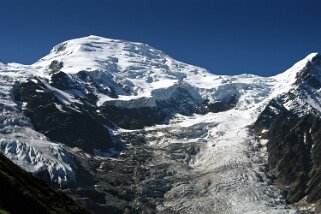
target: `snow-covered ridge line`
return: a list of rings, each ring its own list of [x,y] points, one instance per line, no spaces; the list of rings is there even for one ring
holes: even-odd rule
[[[99,106],[108,101],[111,105],[122,106],[127,106],[130,108],[141,107],[145,105],[148,107],[155,106],[155,100],[165,100],[170,98],[173,88],[177,88],[177,85],[190,85],[188,91],[195,97],[201,97],[212,102],[224,99],[224,94],[221,89],[224,86],[227,93],[234,94],[241,96],[246,88],[268,85],[274,88],[274,93],[265,96],[274,97],[281,93],[285,93],[289,91],[295,81],[297,74],[301,70],[319,54],[312,53],[289,69],[283,73],[269,78],[266,78],[248,74],[233,76],[215,75],[202,68],[177,61],[166,54],[146,44],[121,40],[104,38],[92,35],[91,36],[69,40],[55,46],[48,55],[42,58],[34,64],[24,67],[35,71],[39,74],[50,79],[51,68],[50,67],[53,61],[61,62],[63,66],[60,70],[68,74],[76,74],[81,71],[86,71],[97,81],[95,82],[105,88],[109,88],[115,92],[118,98],[114,98],[101,94],[96,94],[99,98],[97,105]]]
[[[278,94],[287,92],[292,86],[295,81],[297,73],[303,69],[307,63],[312,61],[318,54],[314,53],[309,55],[284,73],[268,78],[248,74],[233,76],[215,75],[202,68],[177,61],[166,54],[150,46],[145,44],[113,39],[109,39],[96,36],[87,37],[70,40],[62,43],[54,47],[50,53],[31,66],[34,69],[46,75],[50,73],[50,66],[53,61],[61,62],[63,64],[62,71],[68,74],[73,74],[83,71],[91,72],[95,79],[104,78],[97,83],[113,89],[119,97],[115,99],[107,97],[103,95],[99,95],[100,99],[97,104],[101,105],[106,101],[117,106],[122,106],[127,105],[131,108],[144,106],[155,106],[155,100],[163,100],[169,98],[172,90],[178,84],[189,85],[196,90],[188,90],[191,92],[198,91],[198,95],[212,102],[217,102],[215,88],[222,87],[222,85],[245,84],[249,87],[253,84],[260,85],[265,84],[274,85],[275,90],[274,97]],[[240,90],[244,89],[241,85]],[[132,102],[126,102],[132,99]],[[229,90],[228,86],[225,90]],[[123,86],[126,88],[119,88]]]

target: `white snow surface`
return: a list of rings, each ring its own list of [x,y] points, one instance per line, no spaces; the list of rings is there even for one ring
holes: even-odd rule
[[[190,94],[199,97],[212,103],[226,99],[234,95],[241,98],[237,108],[244,109],[249,108],[248,103],[253,103],[251,99],[257,99],[256,103],[267,97],[272,98],[287,92],[292,89],[297,75],[318,53],[313,53],[308,56],[283,73],[272,77],[261,77],[250,74],[245,74],[233,76],[221,75],[216,75],[202,68],[177,61],[163,52],[145,44],[113,39],[109,39],[96,36],[90,36],[71,40],[62,43],[54,47],[49,54],[30,66],[29,69],[36,70],[39,75],[50,78],[50,64],[54,61],[62,62],[63,66],[62,71],[68,74],[74,74],[80,71],[86,71],[104,87],[109,87],[112,85],[119,98],[113,98],[100,93],[96,95],[100,98],[97,103],[98,107],[106,102],[119,107],[134,108],[145,106],[155,106],[156,102],[168,99],[177,88],[183,88],[188,90]],[[263,87],[267,90],[258,90]]]
[[[195,175],[193,179],[186,183],[177,183],[165,196],[165,202],[157,208],[161,211],[169,208],[186,213],[296,213],[292,209],[285,205],[278,192],[273,186],[269,185],[266,177],[261,167],[267,159],[264,151],[252,151],[253,147],[259,142],[249,134],[248,128],[256,119],[270,100],[297,89],[295,84],[296,76],[317,54],[311,54],[283,73],[272,77],[261,77],[254,75],[246,74],[234,76],[218,75],[213,74],[205,69],[177,61],[164,53],[145,44],[92,36],[65,41],[54,47],[48,55],[31,65],[23,65],[12,63],[4,66],[0,64],[1,135],[0,148],[3,153],[24,168],[32,172],[47,169],[52,177],[59,182],[66,182],[74,177],[72,162],[61,144],[51,142],[41,134],[34,131],[29,121],[18,109],[12,98],[10,90],[15,80],[22,81],[30,75],[38,75],[50,79],[50,64],[55,60],[63,63],[62,71],[72,76],[80,71],[87,71],[104,85],[109,87],[112,81],[121,87],[114,89],[120,97],[112,98],[104,94],[96,94],[100,98],[97,105],[108,102],[114,105],[129,108],[134,108],[148,106],[154,106],[157,100],[167,100],[177,87],[184,87],[196,99],[208,100],[212,103],[237,96],[239,100],[235,108],[224,112],[187,116],[178,115],[167,125],[159,125],[146,128],[147,138],[150,137],[150,145],[156,148],[163,148],[170,143],[183,143],[194,142],[200,144],[201,150],[190,163],[190,174]],[[296,104],[302,106],[308,102],[310,107],[321,111],[320,93],[316,91],[317,95]],[[77,102],[72,95],[57,89],[56,93],[62,98],[62,103],[68,105],[68,102]],[[289,104],[285,106],[290,109],[294,106]],[[119,132],[125,132],[129,130],[119,129]],[[123,91],[124,85],[129,90]]]
[[[130,92],[127,93],[120,89],[115,89],[120,96],[116,99],[99,94],[100,99],[97,104],[100,105],[107,101],[114,100],[115,105],[138,107],[127,101],[135,102],[139,105],[144,105],[149,106],[155,104],[155,100],[161,100],[166,99],[173,90],[178,87],[187,87],[191,94],[198,94],[212,102],[223,98],[228,94],[239,93],[238,90],[247,90],[248,87],[255,87],[256,84],[265,88],[264,84],[269,84],[273,79],[264,78],[247,74],[236,76],[214,75],[205,69],[177,61],[164,53],[146,44],[129,42],[120,40],[110,39],[94,36],[91,36],[83,38],[75,39],[64,42],[54,47],[48,55],[42,58],[31,66],[31,68],[38,71],[44,76],[49,75],[51,62],[55,60],[63,63],[62,71],[69,74],[74,74],[80,71],[91,71],[92,76],[96,79],[103,79],[107,74],[109,79],[102,83],[106,86],[110,85],[110,80],[128,88]]]

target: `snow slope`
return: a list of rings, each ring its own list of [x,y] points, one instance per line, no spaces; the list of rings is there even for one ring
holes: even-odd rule
[[[189,86],[188,89],[192,95],[196,93],[212,102],[223,99],[228,95],[237,94],[242,90],[246,90],[253,85],[257,85],[265,88],[265,84],[269,84],[270,80],[252,75],[227,76],[221,75],[215,75],[202,68],[179,62],[162,52],[142,43],[136,43],[93,36],[89,36],[64,42],[54,47],[49,54],[32,65],[31,68],[40,72],[45,76],[50,73],[50,66],[53,61],[62,62],[63,66],[61,70],[66,73],[71,75],[81,71],[88,71],[94,79],[105,87],[113,87],[118,96],[116,103],[123,101],[121,105],[127,105],[129,100],[139,100],[138,103],[144,102],[148,105],[154,105],[153,99],[160,100],[166,99],[173,90],[173,88]],[[103,94],[98,94],[101,99],[96,103],[99,105],[106,101],[115,100],[115,98],[108,97]]]
[[[313,53],[308,56],[283,73],[272,77],[261,77],[249,74],[235,75],[237,76],[216,75],[202,68],[177,61],[164,53],[150,46],[145,44],[113,39],[109,39],[96,36],[90,36],[64,42],[54,47],[49,54],[30,66],[29,69],[36,70],[39,75],[46,77],[50,79],[50,66],[53,61],[62,62],[63,66],[60,70],[72,76],[81,71],[86,71],[96,82],[104,88],[110,88],[115,91],[117,98],[108,96],[105,94],[97,92],[98,99],[97,104],[99,106],[106,102],[112,103],[116,106],[131,108],[146,106],[155,106],[155,101],[168,99],[177,88],[185,88],[196,99],[208,100],[211,104],[228,98],[232,96],[237,96],[240,100],[237,105],[237,109],[245,109],[250,108],[249,104],[253,105],[262,101],[267,97],[272,98],[289,91],[295,87],[293,85],[296,80],[296,76],[317,54]]]

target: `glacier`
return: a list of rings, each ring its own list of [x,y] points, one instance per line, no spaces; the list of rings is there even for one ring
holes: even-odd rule
[[[286,203],[279,189],[272,185],[266,169],[267,155],[265,146],[266,140],[256,136],[251,132],[251,127],[271,100],[282,97],[291,91],[296,95],[307,92],[299,90],[298,77],[319,55],[315,53],[309,55],[281,74],[270,77],[262,77],[250,74],[231,76],[214,74],[202,68],[177,61],[166,54],[146,44],[104,38],[96,36],[90,36],[64,42],[54,47],[49,54],[31,65],[23,65],[15,63],[0,64],[1,109],[0,116],[0,151],[21,167],[35,174],[48,173],[50,182],[63,187],[77,180],[77,164],[75,160],[77,155],[83,154],[82,158],[104,160],[118,158],[108,156],[108,151],[90,154],[49,139],[46,135],[35,130],[31,121],[24,113],[24,103],[20,103],[15,100],[14,91],[17,82],[26,82],[35,77],[61,102],[54,103],[61,112],[67,107],[79,112],[78,106],[85,105],[88,94],[92,93],[97,99],[87,105],[103,113],[104,107],[113,108],[125,113],[133,109],[159,109],[166,105],[174,105],[164,113],[172,110],[166,118],[166,122],[155,122],[140,128],[121,127],[121,123],[106,124],[106,132],[110,133],[113,139],[121,139],[125,136],[143,135],[148,145],[157,155],[147,166],[157,166],[161,163],[168,163],[175,173],[167,177],[175,177],[175,181],[164,194],[162,200],[156,203],[156,212],[164,213],[297,213],[296,209]],[[285,100],[284,106],[297,112],[309,109],[317,114],[321,112],[320,91],[314,90],[309,99],[301,99],[299,95],[295,99]],[[73,89],[64,89],[53,85],[53,76],[61,71],[75,85]],[[185,152],[173,152],[169,159],[170,148],[177,146],[190,146],[194,149],[189,156],[184,156]],[[187,98],[188,102],[177,107],[177,100]],[[133,146],[130,139],[125,141],[129,150]],[[56,70],[52,68],[57,64],[62,65]]]

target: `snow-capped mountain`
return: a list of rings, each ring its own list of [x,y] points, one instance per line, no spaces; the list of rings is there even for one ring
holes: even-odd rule
[[[40,175],[53,184],[59,184],[70,195],[97,213],[103,213],[107,211],[141,213],[296,213],[296,208],[285,203],[299,203],[298,208],[314,210],[314,203],[321,199],[317,193],[320,173],[318,162],[321,131],[318,127],[321,109],[321,55],[312,53],[283,73],[272,77],[263,77],[247,74],[234,76],[216,75],[204,69],[177,61],[166,54],[145,44],[90,36],[64,42],[54,47],[48,55],[31,65],[22,65],[14,63],[0,64],[1,110],[1,130],[0,151],[23,168]],[[297,149],[291,149],[292,139],[298,139],[295,144],[299,148],[304,147],[304,155]],[[300,124],[306,132],[292,131]],[[305,167],[294,163],[299,157]],[[301,119],[308,117],[311,121],[303,124]],[[302,205],[306,195],[309,207]],[[278,141],[283,142],[284,148],[279,146]],[[287,135],[296,136],[288,140]],[[286,123],[284,118],[291,118]]]

